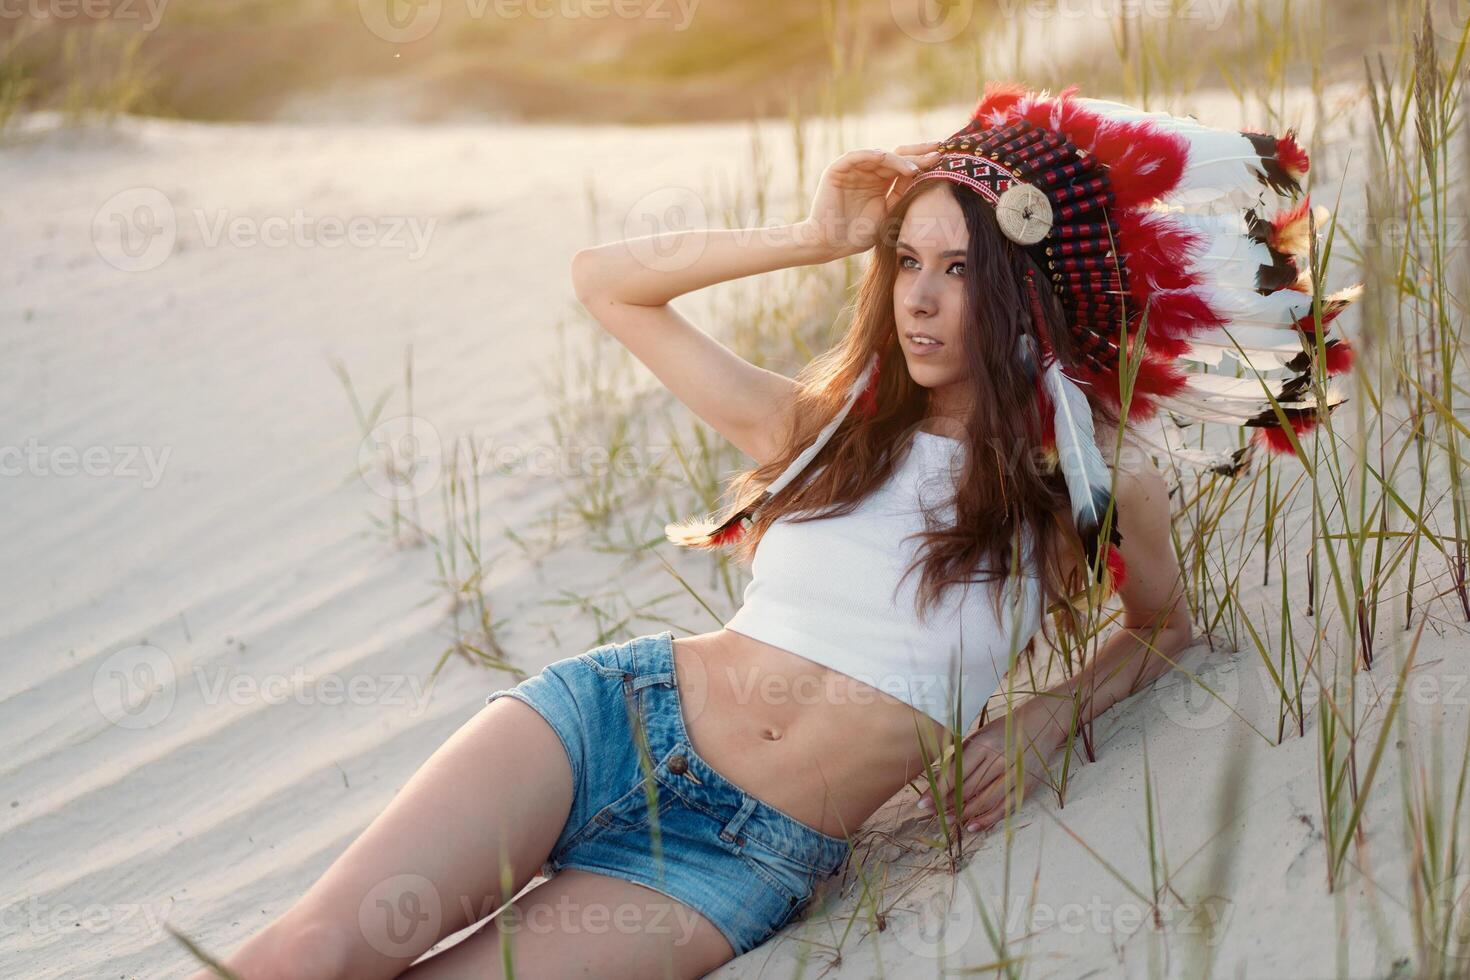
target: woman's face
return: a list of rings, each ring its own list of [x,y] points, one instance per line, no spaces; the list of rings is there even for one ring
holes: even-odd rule
[[[964,303],[968,233],[962,211],[947,188],[936,181],[912,201],[902,221],[896,244],[897,271],[893,289],[894,316],[899,340],[911,378],[925,388],[938,389],[967,379],[967,370],[961,349],[962,310]]]

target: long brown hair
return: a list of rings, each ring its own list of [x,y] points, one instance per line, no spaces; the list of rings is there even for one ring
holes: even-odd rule
[[[1000,581],[1029,563],[1019,546],[1025,527],[1034,546],[1028,571],[1040,575],[1045,603],[1071,593],[1074,579],[1064,581],[1056,562],[1044,561],[1062,534],[1080,551],[1071,523],[1066,488],[1060,472],[1043,472],[1036,386],[1017,359],[1019,338],[1035,334],[1024,276],[1028,268],[1035,274],[1050,341],[1064,368],[1074,362],[1074,352],[1047,277],[1027,252],[1001,234],[991,206],[966,187],[941,181],[960,205],[968,232],[961,350],[967,366],[973,406],[953,498],[954,523],[942,523],[927,509],[918,558],[908,571],[922,567],[915,612],[922,618],[956,583]],[[738,560],[751,561],[760,538],[776,519],[798,522],[849,513],[888,477],[911,448],[913,433],[928,412],[929,390],[911,379],[897,338],[893,294],[898,265],[895,243],[907,208],[930,184],[912,185],[885,218],[858,291],[853,322],[839,343],[815,357],[798,372],[792,427],[777,458],[737,475],[728,488],[733,501],[754,501],[836,414],[872,353],[881,355],[876,412],[866,417],[853,410],[799,477],[759,509],[733,549]],[[1001,622],[1000,589],[994,589],[996,616]]]

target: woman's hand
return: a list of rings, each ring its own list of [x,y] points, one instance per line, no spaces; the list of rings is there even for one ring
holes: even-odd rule
[[[1028,795],[1045,774],[1044,764],[1050,764],[1054,755],[1065,744],[1064,717],[1059,723],[1048,717],[1042,701],[1034,699],[1021,704],[1013,713],[1011,753],[1007,756],[1005,740],[1006,715],[1002,714],[969,735],[961,745],[962,814],[957,821],[954,812],[955,759],[949,757],[936,765],[935,791],[943,803],[946,821],[965,823],[967,831],[985,830],[1005,815],[1007,785],[1016,783],[1016,755],[1020,750],[1024,777],[1023,797]],[[933,795],[927,787],[920,795],[918,805],[921,810],[933,810]],[[1058,711],[1068,711],[1064,704]]]
[[[939,159],[938,141],[899,146],[892,152],[877,150],[855,150],[842,155],[825,169],[820,179],[809,216],[802,224],[811,242],[829,250],[834,259],[861,252],[875,245],[880,224],[896,200],[905,192],[915,176]]]

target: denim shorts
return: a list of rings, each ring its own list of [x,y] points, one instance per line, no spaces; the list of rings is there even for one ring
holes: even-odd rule
[[[570,760],[574,789],[570,816],[541,871],[548,876],[564,868],[578,868],[633,881],[686,904],[720,929],[738,957],[761,943],[806,911],[818,882],[841,868],[849,852],[849,840],[828,835],[751,795],[718,773],[694,750],[686,729],[674,667],[673,633],[668,631],[601,646],[551,664],[516,686],[490,694],[485,704],[508,694],[536,709],[557,733]]]

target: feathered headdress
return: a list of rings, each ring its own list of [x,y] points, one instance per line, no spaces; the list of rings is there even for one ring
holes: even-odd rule
[[[1294,433],[1307,433],[1318,421],[1311,380],[1316,348],[1309,221],[1324,225],[1328,213],[1299,198],[1309,158],[1289,130],[1284,136],[1209,128],[1196,120],[1078,96],[1074,85],[1053,96],[1013,84],[989,83],[966,126],[942,143],[939,161],[914,180],[950,180],[969,188],[994,207],[999,228],[1035,260],[1061,304],[1072,347],[1081,360],[1064,372],[1052,349],[1033,275],[1027,274],[1035,333],[1019,354],[1035,383],[1045,425],[1042,443],[1065,477],[1075,525],[1091,560],[1110,587],[1122,581],[1121,534],[1113,520],[1105,560],[1098,562],[1102,523],[1111,502],[1111,476],[1095,439],[1089,398],[1113,407],[1135,439],[1159,455],[1232,476],[1248,471],[1258,444],[1283,455],[1293,450],[1267,394],[1276,400]],[[843,407],[755,502],[720,520],[692,520],[665,528],[669,541],[689,547],[715,547],[736,541],[755,511],[801,473],[857,403],[873,411],[881,363],[875,353],[853,381]],[[1195,421],[1253,428],[1254,437],[1238,450],[1213,452],[1169,446],[1165,416],[1173,426]],[[1323,337],[1326,375],[1350,371],[1353,353],[1344,340]],[[1322,331],[1362,292],[1361,282],[1323,298]],[[1123,419],[1124,371],[1119,341],[1125,336],[1137,369]],[[1217,367],[1227,355],[1248,369],[1244,378],[1187,370],[1189,364]],[[1332,386],[1326,402],[1329,411],[1347,399]]]

